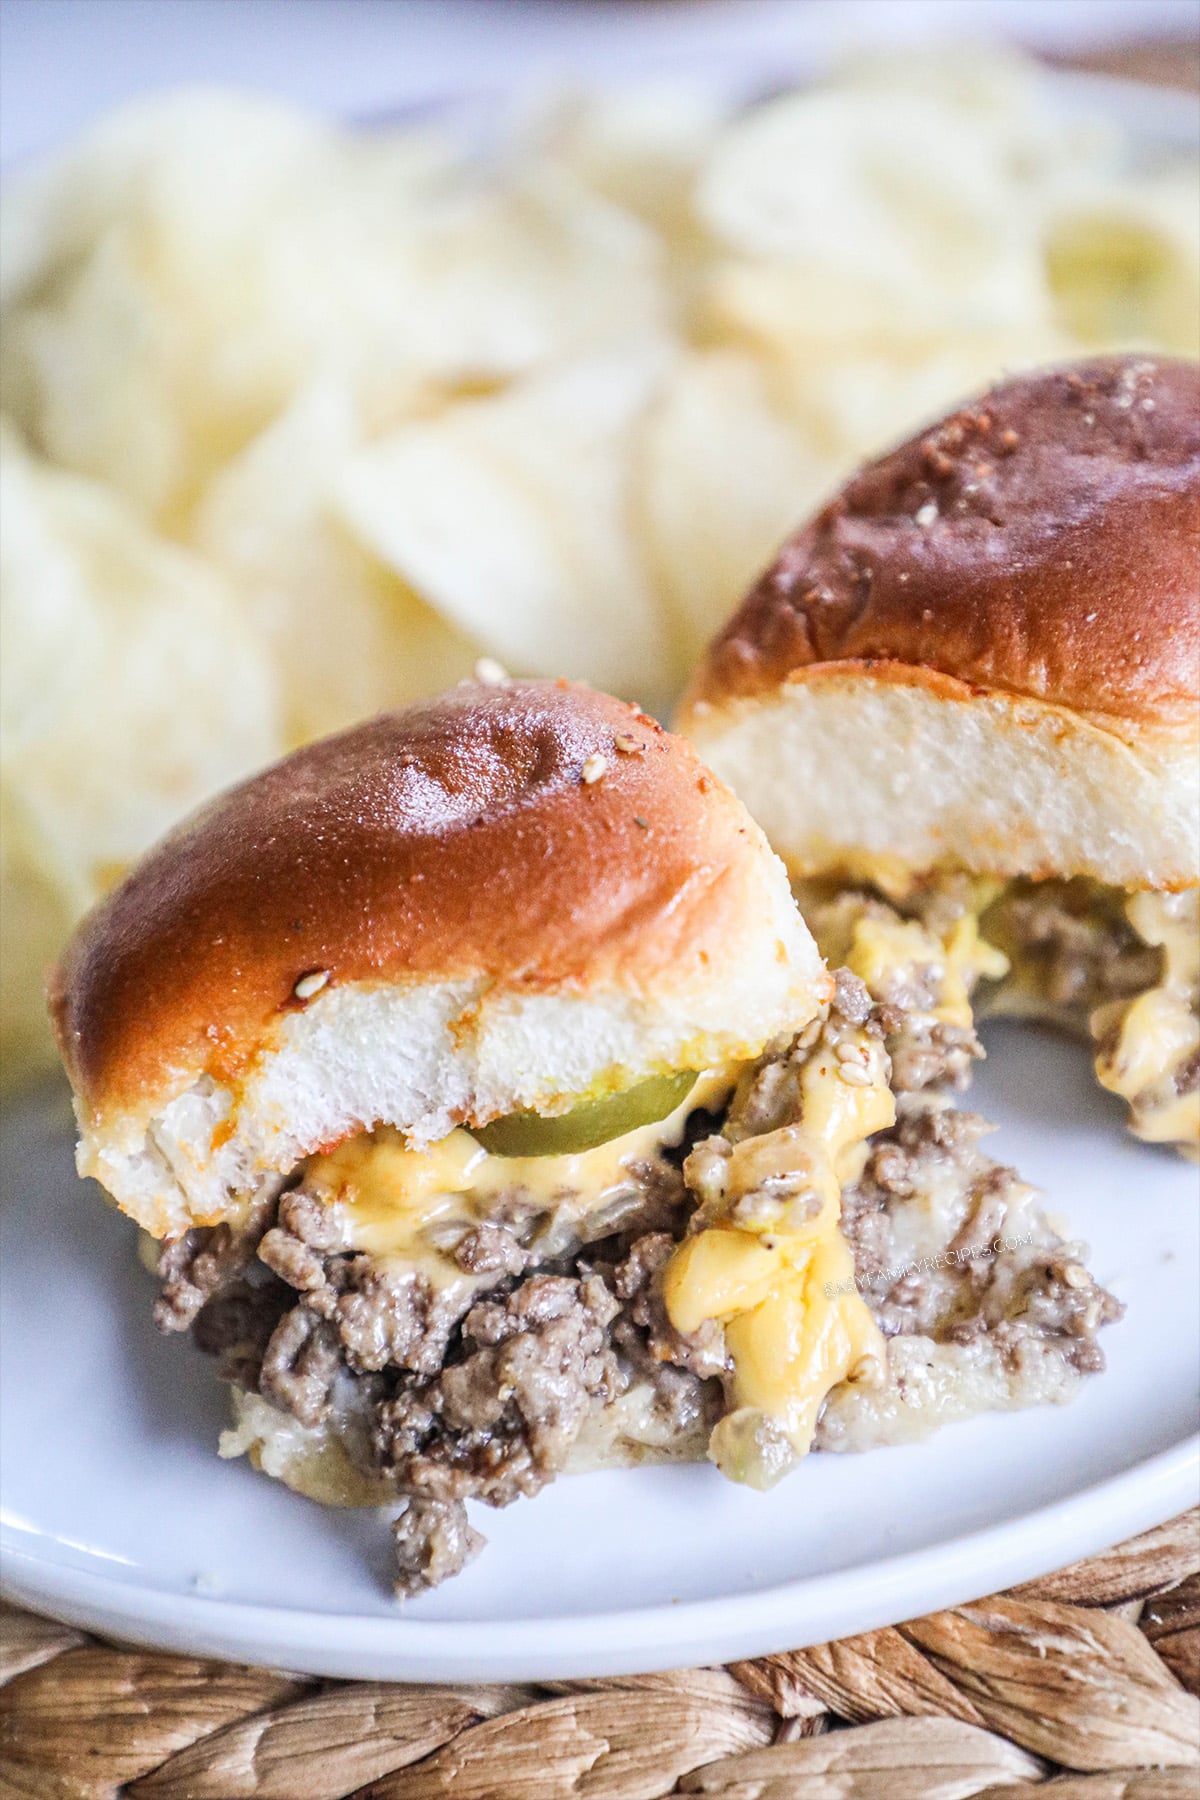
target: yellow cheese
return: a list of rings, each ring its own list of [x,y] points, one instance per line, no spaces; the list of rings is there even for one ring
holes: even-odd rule
[[[1104,1086],[1132,1101],[1182,1063],[1200,1044],[1200,1025],[1184,1001],[1165,985],[1147,990],[1124,1007],[1124,1017],[1114,1053],[1097,1059],[1097,1074]]]
[[[873,887],[888,900],[895,904],[901,903],[909,898],[921,882],[922,876],[897,854],[841,851],[825,871],[824,879],[828,880],[832,872],[839,886],[860,887]]]
[[[448,1279],[460,1272],[450,1256],[439,1253],[428,1236],[431,1227],[461,1223],[465,1230],[487,1216],[490,1206],[501,1196],[521,1190],[538,1210],[567,1208],[572,1217],[594,1211],[627,1181],[626,1164],[650,1156],[662,1144],[678,1143],[691,1110],[722,1105],[738,1079],[738,1068],[701,1074],[685,1101],[667,1118],[636,1129],[591,1150],[572,1155],[512,1158],[489,1154],[466,1130],[458,1129],[425,1151],[409,1149],[400,1133],[387,1127],[349,1139],[330,1153],[310,1159],[305,1176],[306,1189],[345,1209],[352,1246],[371,1254],[410,1259],[436,1279],[439,1271]]]
[[[845,1154],[873,1134],[895,1123],[895,1100],[888,1083],[888,1069],[878,1041],[864,1033],[854,1033],[852,1040],[856,1043],[868,1082],[864,1085],[852,1085],[841,1077],[839,1061],[825,1052],[814,1056],[805,1069],[802,1081],[803,1109],[803,1129],[821,1142],[839,1180],[843,1179]]]
[[[938,1019],[969,1028],[974,1024],[970,996],[979,980],[1000,980],[1008,974],[1010,965],[1007,956],[980,935],[978,912],[970,911],[960,916],[945,940],[947,980],[942,1004],[937,1010]]]
[[[328,1154],[311,1159],[305,1174],[305,1189],[331,1204],[341,1205],[348,1219],[352,1247],[377,1255],[403,1256],[423,1261],[435,1250],[424,1234],[436,1223],[470,1218],[463,1202],[480,1173],[488,1154],[464,1131],[456,1131],[424,1153],[410,1150],[399,1133],[386,1128],[351,1138]]]
[[[845,1036],[843,1054],[857,1053],[852,1079],[846,1079],[834,1054],[822,1049],[811,1057],[801,1076],[802,1116],[800,1123],[736,1144],[730,1163],[729,1198],[751,1190],[750,1179],[739,1180],[739,1157],[753,1159],[744,1176],[803,1169],[820,1204],[814,1215],[782,1230],[769,1216],[757,1230],[718,1222],[684,1241],[667,1264],[663,1298],[674,1328],[689,1333],[709,1319],[723,1320],[733,1365],[733,1406],[760,1412],[782,1429],[797,1455],[809,1448],[823,1398],[866,1355],[884,1356],[882,1338],[854,1283],[853,1259],[839,1231],[841,1183],[859,1168],[864,1139],[895,1122],[895,1102],[887,1081],[888,1065],[880,1043],[859,1031]],[[771,1476],[785,1472],[780,1461]]]
[[[1200,1048],[1200,1016],[1196,1007],[1200,986],[1200,889],[1176,895],[1141,893],[1131,896],[1125,909],[1132,925],[1144,942],[1164,949],[1161,983],[1129,1001],[1099,1008],[1090,1021],[1093,1033],[1104,1042],[1115,1036],[1112,1046],[1096,1057],[1096,1073],[1101,1084],[1133,1105],[1132,1130],[1146,1141],[1177,1144],[1193,1157],[1200,1155],[1200,1092],[1178,1094],[1173,1076]]]
[[[836,1227],[812,1245],[811,1254],[802,1267],[786,1269],[769,1295],[726,1327],[726,1343],[735,1364],[737,1404],[757,1409],[783,1425],[789,1439],[798,1450],[810,1446],[821,1404],[831,1388],[844,1379],[866,1355],[883,1356],[881,1336],[869,1310],[853,1288],[854,1264],[848,1247]],[[839,1290],[833,1299],[827,1297],[828,1290]]]
[[[665,1276],[665,1293],[671,1322],[679,1332],[694,1332],[709,1319],[726,1320],[765,1299],[779,1278],[782,1259],[777,1249],[765,1246],[755,1234],[738,1229],[710,1228],[684,1239],[672,1258]]]
[[[1200,1156],[1200,1093],[1176,1093],[1174,1074],[1200,1049],[1200,889],[1177,894],[1146,892],[1123,896],[1126,914],[1142,941],[1165,952],[1160,983],[1131,1000],[1100,1007],[1089,1022],[1094,1037],[1108,1046],[1096,1059],[1096,1076],[1105,1087],[1131,1103],[1131,1130],[1147,1141],[1177,1144],[1192,1156]],[[1023,957],[1018,944],[1014,963],[980,935],[980,916],[1002,891],[999,883],[976,880],[971,903],[942,940],[918,920],[867,915],[855,920],[836,950],[876,998],[885,998],[889,977],[905,966],[937,964],[943,971],[941,997],[934,1014],[943,1023],[972,1026],[971,992],[979,978],[1009,982],[991,1003],[995,1011],[1022,1014],[1043,1009],[1054,1016],[1055,1002],[1042,994],[1042,978],[1036,958]],[[864,864],[857,874],[869,877],[882,892],[903,902],[908,893],[896,868]],[[1113,905],[1123,897],[1098,888],[1097,898]]]
[[[1132,925],[1146,943],[1163,947],[1165,954],[1164,984],[1184,993],[1193,992],[1200,983],[1200,887],[1175,894],[1144,892],[1132,895],[1127,902],[1126,911]]]
[[[1009,971],[1008,958],[980,937],[977,913],[970,911],[959,916],[944,940],[917,921],[867,915],[857,920],[846,960],[849,968],[864,981],[872,996],[886,998],[888,977],[903,968],[933,967],[942,970],[942,995],[933,1015],[941,1022],[968,1028],[974,1023],[969,993],[980,978],[999,979]]]
[[[1191,1161],[1200,1160],[1200,1089],[1167,1097],[1149,1106],[1140,1107],[1131,1121],[1131,1129],[1142,1141],[1174,1145]]]
[[[897,916],[875,917],[867,914],[856,921],[847,955],[847,966],[864,981],[870,992],[877,995],[882,991],[888,977],[898,968],[942,959],[942,946],[916,922],[904,920]]]

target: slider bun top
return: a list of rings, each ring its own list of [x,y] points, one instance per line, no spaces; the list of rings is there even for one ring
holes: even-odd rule
[[[574,1100],[662,1073],[756,1055],[772,1036],[799,1028],[827,997],[828,979],[791,899],[784,871],[740,803],[701,765],[692,748],[633,707],[578,685],[513,682],[501,686],[465,685],[413,710],[384,716],[301,750],[216,800],[170,835],[84,920],[51,981],[51,1008],[81,1127],[80,1165],[156,1236],[235,1215],[244,1196],[309,1153],[384,1122],[421,1144],[519,1109],[562,1110]]]
[[[955,866],[1003,876],[1081,874],[1127,888],[1183,888],[1200,880],[1200,365],[1117,356],[1010,379],[864,468],[785,548],[710,649],[676,722],[743,799],[795,874],[852,872],[869,859],[912,871]]]

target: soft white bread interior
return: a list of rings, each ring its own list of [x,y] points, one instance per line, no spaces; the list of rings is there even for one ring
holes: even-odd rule
[[[682,723],[703,757],[744,801],[794,875],[849,875],[961,868],[1002,877],[1080,875],[1122,888],[1181,888],[1200,880],[1200,775],[1194,743],[1145,731],[1132,740],[1086,718],[1040,701],[1002,693],[979,693],[946,677],[878,666],[811,672],[764,695],[696,705]]]

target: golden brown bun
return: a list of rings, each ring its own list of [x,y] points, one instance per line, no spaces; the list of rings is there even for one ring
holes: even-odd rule
[[[82,924],[52,982],[52,1009],[82,1128],[81,1165],[156,1233],[230,1212],[240,1194],[320,1145],[384,1121],[428,1142],[454,1126],[656,1071],[756,1052],[768,1038],[810,1016],[824,997],[826,977],[789,897],[784,873],[746,812],[685,745],[635,708],[577,685],[515,682],[496,687],[465,685],[421,707],[375,720],[302,750],[216,801],[164,841]],[[316,994],[297,999],[296,984],[314,973],[326,978]]]
[[[1200,606],[1196,603],[1200,530],[1200,364],[1109,357],[1011,380],[866,467],[785,549],[714,644],[692,696],[711,700],[762,692],[814,665],[877,660],[938,671],[975,686],[1033,698],[1105,720],[1194,728],[1200,693]]]
[[[794,870],[811,874],[867,854],[922,868],[945,862],[1007,873],[1087,873],[1123,886],[1183,886],[1200,879],[1195,768],[1200,732],[1200,366],[1128,356],[1100,359],[1013,379],[866,467],[786,547],[713,646],[682,707],[678,725],[743,798]]]

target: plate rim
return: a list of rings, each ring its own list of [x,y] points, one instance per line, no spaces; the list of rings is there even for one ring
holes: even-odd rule
[[[327,1678],[410,1682],[533,1681],[618,1676],[761,1656],[845,1637],[972,1601],[1044,1575],[1161,1524],[1195,1504],[1200,1488],[1199,1432],[1118,1473],[1009,1520],[897,1555],[744,1593],[618,1611],[523,1619],[501,1625],[489,1620],[420,1620],[285,1608],[145,1587],[18,1549],[11,1529],[0,1530],[0,1597],[102,1635],[163,1650],[278,1667]]]

